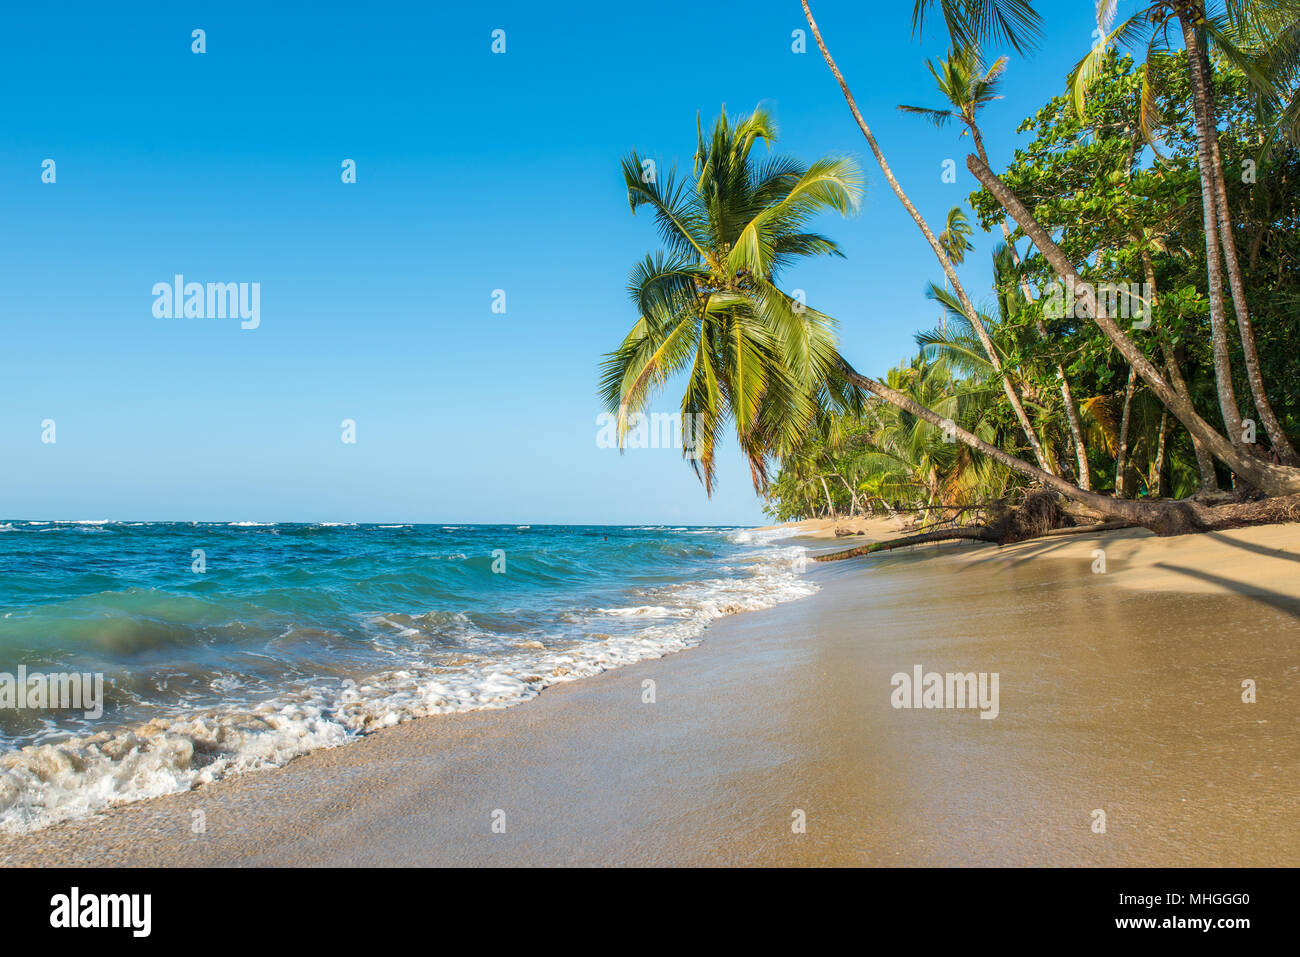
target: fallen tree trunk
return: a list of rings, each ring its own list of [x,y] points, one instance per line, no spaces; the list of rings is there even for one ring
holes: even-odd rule
[[[994,532],[986,526],[974,526],[929,532],[907,536],[901,538],[871,543],[846,550],[825,555],[812,556],[814,561],[823,562],[841,560],[893,549],[924,544],[958,540],[973,540],[993,543],[997,540]]]
[[[1049,537],[1143,527],[1162,535],[1188,534],[1268,524],[1300,523],[1300,494],[1218,505],[1208,505],[1190,499],[1164,503],[1166,520],[1162,525],[1167,531],[1153,529],[1149,524],[1120,521],[1040,530],[1035,534],[1023,535],[1026,524],[1023,516],[987,525],[939,530],[861,546],[825,555],[813,556],[813,560],[821,562],[841,560],[909,546],[958,540],[979,541],[1003,545]]]
[[[1096,523],[1095,524],[1053,529],[1043,533],[1042,537],[1052,537],[1073,535],[1141,527],[1128,522],[1118,521]]]

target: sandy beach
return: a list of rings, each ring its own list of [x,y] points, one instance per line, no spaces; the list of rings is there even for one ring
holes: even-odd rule
[[[858,539],[848,544],[857,544],[894,538],[904,533],[905,523],[901,517],[858,516],[853,517],[819,518],[787,523],[779,526],[765,526],[758,529],[765,532],[780,530],[789,533],[793,539],[836,539],[854,537]]]
[[[1013,546],[944,545],[809,567],[822,591],[811,598],[714,622],[698,648],[549,689],[534,700],[510,709],[423,718],[289,764],[0,841],[0,862],[9,865],[1300,865],[1300,732],[1295,706],[1300,685],[1300,526],[1286,524],[1164,540],[1133,530],[1028,542]],[[898,709],[891,705],[891,675],[925,671],[999,673],[999,714],[990,721],[971,709]],[[1247,678],[1258,688],[1256,704],[1241,700]],[[1098,810],[1105,813],[1105,833],[1094,832]],[[834,543],[804,539],[821,552]],[[802,811],[806,832],[791,829]]]

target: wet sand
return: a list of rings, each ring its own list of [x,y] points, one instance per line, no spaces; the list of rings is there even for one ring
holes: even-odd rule
[[[22,836],[0,837],[0,863],[94,865],[468,864],[943,865],[1300,865],[1300,525],[1164,539],[1133,531],[1071,537],[1010,546],[945,545],[810,567],[823,591],[810,599],[717,621],[699,648],[550,689],[536,699],[508,710],[426,718],[272,769]],[[926,671],[999,672],[1000,715],[987,721],[974,710],[893,709],[890,677],[920,664]],[[1257,682],[1257,704],[1241,702],[1243,678]],[[1106,833],[1092,832],[1095,808],[1106,811]],[[806,833],[792,833],[793,812],[806,814]],[[1106,571],[1094,573],[1096,548],[1105,550]],[[655,703],[643,703],[645,680],[654,681]],[[497,810],[504,811],[505,833],[492,832]],[[819,550],[863,541],[815,542]],[[193,833],[199,811],[206,831]]]

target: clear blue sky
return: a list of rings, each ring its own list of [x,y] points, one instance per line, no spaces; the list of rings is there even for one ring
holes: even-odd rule
[[[822,223],[849,257],[799,267],[785,281],[840,321],[844,353],[861,368],[878,374],[914,349],[912,335],[938,313],[922,294],[939,269],[877,169],[810,37],[806,55],[791,52],[791,31],[804,26],[797,0],[698,3],[652,5],[143,3],[6,6],[0,17],[0,229],[5,237],[0,265],[0,517],[68,519],[712,524],[761,522],[760,505],[733,445],[721,460],[721,484],[711,502],[675,450],[618,452],[596,448],[596,364],[635,320],[624,290],[629,267],[658,244],[650,216],[629,214],[617,162],[632,147],[689,168],[696,116],[770,105],[782,127],[779,148],[807,159],[831,152],[858,156],[869,192],[857,218]],[[933,223],[971,191],[963,141],[895,108],[936,100],[923,60],[943,51],[940,35],[911,39],[909,3],[817,2],[819,24],[904,185]],[[1032,60],[1012,59],[1004,99],[986,113],[994,164],[1009,158],[1016,124],[1053,92],[1090,43],[1092,3],[1039,3],[1051,36]],[[198,282],[261,282],[261,328],[243,331],[235,320],[155,319],[151,287],[178,273]],[[982,238],[963,272],[977,300],[987,298],[989,237]],[[958,185],[940,183],[943,158],[958,159]],[[342,419],[357,421],[357,444],[340,442]],[[358,183],[340,183],[343,159],[357,161]],[[490,53],[492,29],[506,30],[507,53]],[[192,29],[206,29],[207,53],[191,53]],[[41,421],[55,419],[57,443],[41,444]],[[43,159],[57,161],[57,183],[41,183]],[[490,312],[495,288],[507,291],[505,316]],[[676,409],[676,392],[654,407]]]

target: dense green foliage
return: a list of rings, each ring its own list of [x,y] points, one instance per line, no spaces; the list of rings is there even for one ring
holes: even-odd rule
[[[1068,92],[1053,98],[1019,128],[1031,138],[1001,175],[1092,283],[1140,287],[1154,275],[1154,305],[1130,302],[1131,319],[1149,319],[1150,328],[1130,331],[1154,362],[1177,361],[1200,414],[1219,423],[1208,327],[1200,190],[1190,99],[1181,52],[1157,59],[1154,98],[1159,133],[1154,146],[1146,141],[1140,124],[1143,73],[1131,58],[1111,51],[1099,66],[1081,116],[1073,110]],[[935,428],[877,399],[859,421],[836,416],[833,429],[810,435],[804,447],[785,462],[768,495],[768,513],[781,520],[858,511],[986,502],[1027,487],[1030,480],[974,457]],[[1071,445],[1055,371],[1059,363],[1072,383],[1096,490],[1114,491],[1129,365],[1086,317],[1052,314],[1054,300],[1047,294],[1059,281],[1041,255],[1031,252],[1017,266],[1006,247],[998,247],[984,320],[1006,367],[1013,370],[1037,431],[1062,473],[1073,477]],[[1274,384],[1273,405],[1289,436],[1300,434],[1300,232],[1300,150],[1281,146],[1259,155],[1266,130],[1254,110],[1245,76],[1220,61],[1215,71],[1225,175],[1265,380]],[[951,293],[932,287],[930,295],[948,308],[945,326],[917,334],[919,354],[890,373],[889,384],[1020,457],[1029,454],[990,366]],[[1190,437],[1140,383],[1130,395],[1125,494],[1189,496],[1201,485]],[[1006,214],[987,190],[970,196],[979,226],[994,231]],[[1252,414],[1239,343],[1231,342],[1239,405],[1244,416]],[[1035,330],[1041,320],[1049,330],[1046,339]]]
[[[667,250],[647,258],[632,275],[638,322],[604,365],[602,396],[621,423],[678,372],[688,379],[681,410],[704,418],[702,456],[688,456],[710,490],[718,429],[731,421],[770,514],[783,519],[877,509],[930,512],[946,521],[1040,485],[1095,515],[1141,524],[1163,535],[1216,527],[1244,513],[1206,510],[1205,503],[1268,497],[1300,500],[1300,403],[1295,388],[1300,341],[1300,291],[1297,287],[1297,92],[1300,76],[1300,0],[1153,0],[1118,23],[1114,0],[1097,4],[1098,41],[1052,98],[1019,128],[1028,141],[999,175],[989,164],[979,123],[1005,79],[1006,59],[985,66],[979,45],[994,39],[1021,53],[1035,43],[1041,22],[1030,0],[916,0],[914,26],[941,17],[953,44],[944,58],[928,64],[942,103],[899,108],[971,138],[967,167],[978,182],[969,207],[949,210],[942,229],[928,225],[895,176],[804,0],[802,7],[816,43],[888,185],[923,235],[943,273],[928,293],[944,312],[936,328],[917,333],[918,353],[880,380],[861,374],[837,351],[832,320],[778,288],[779,268],[800,256],[840,253],[830,238],[806,231],[812,216],[829,208],[847,214],[857,204],[857,170],[844,160],[750,162],[750,146],[774,137],[766,115],[718,119],[709,138],[700,131],[693,182],[657,184],[635,153],[623,165],[631,206],[652,206]],[[972,218],[983,230],[1001,234],[982,308],[956,271],[971,251]]]

